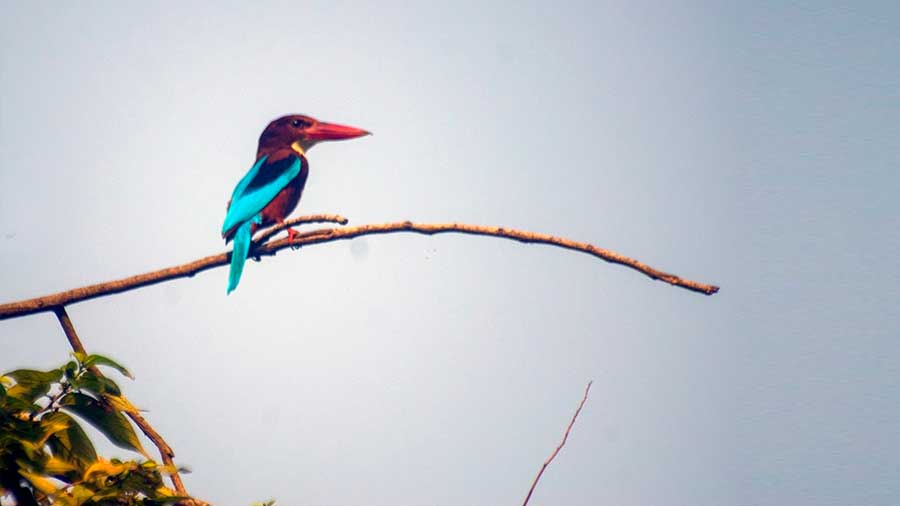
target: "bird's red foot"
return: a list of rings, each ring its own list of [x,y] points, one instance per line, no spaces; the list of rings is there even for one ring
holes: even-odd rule
[[[295,238],[299,236],[300,232],[292,228],[287,228],[289,242],[293,242]]]

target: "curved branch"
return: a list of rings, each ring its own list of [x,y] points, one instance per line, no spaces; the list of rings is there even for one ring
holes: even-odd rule
[[[324,228],[297,234],[292,241],[285,238],[267,242],[261,245],[259,237],[266,239],[286,228],[297,224],[327,221],[341,223],[342,217],[335,215],[316,215],[296,218],[260,233],[250,254],[254,257],[271,256],[284,249],[335,241],[352,239],[358,236],[409,232],[430,235],[442,233],[457,233],[488,236],[515,240],[520,242],[546,244],[582,252],[609,262],[626,266],[644,274],[652,279],[707,295],[718,293],[719,287],[685,279],[660,271],[638,261],[596,246],[550,235],[505,228],[454,223],[436,224],[419,224],[408,221],[341,228]],[[228,264],[230,260],[230,252],[209,256],[180,265],[107,282],[82,287],[41,297],[0,305],[0,320],[53,310],[57,307],[130,290],[179,278],[191,277],[200,272]]]

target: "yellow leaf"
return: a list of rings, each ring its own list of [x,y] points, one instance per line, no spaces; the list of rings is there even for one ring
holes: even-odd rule
[[[110,394],[103,394],[104,399],[116,410],[134,414],[138,414],[139,410],[128,400],[123,396],[118,396]]]
[[[20,469],[19,472],[33,487],[46,495],[54,495],[57,491],[57,487],[51,479],[37,474],[28,472]]]
[[[173,465],[157,465],[156,470],[162,474],[166,475],[170,475],[174,474],[178,472],[183,472],[187,474],[191,472],[185,468],[180,469]]]
[[[74,465],[64,460],[54,456],[50,457],[44,466],[44,469],[47,474],[60,474],[77,469]]]
[[[39,447],[43,447],[46,443],[50,436],[58,432],[65,430],[69,428],[69,424],[62,420],[54,419],[49,421],[45,418],[41,423],[42,427],[45,432],[41,439],[37,443]]]
[[[50,434],[63,430],[67,429],[69,426],[68,422],[57,419],[54,419],[48,422],[46,418],[42,420],[42,425],[45,431],[46,431]]]
[[[176,495],[174,491],[164,486],[162,486],[158,488],[157,487],[156,491],[158,495],[166,497],[171,497]]]
[[[84,481],[88,481],[92,479],[97,475],[105,475],[114,476],[126,471],[131,467],[124,463],[115,464],[111,462],[98,458],[98,461],[89,466],[84,475]]]

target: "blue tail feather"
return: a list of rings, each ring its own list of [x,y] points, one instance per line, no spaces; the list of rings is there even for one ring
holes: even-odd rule
[[[260,221],[258,215],[254,219],[246,221],[238,227],[233,239],[234,243],[231,260],[228,285],[227,293],[230,294],[238,285],[242,274],[243,268],[247,258],[251,241],[251,232],[252,224]]]

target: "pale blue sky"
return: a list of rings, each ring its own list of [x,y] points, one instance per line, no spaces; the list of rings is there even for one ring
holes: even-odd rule
[[[245,504],[275,496],[281,504],[519,504],[540,464],[556,444],[589,378],[596,384],[567,446],[545,475],[531,504],[612,505],[895,505],[900,494],[900,314],[900,205],[894,196],[900,188],[900,8],[896,2],[776,2],[655,4],[651,3],[307,3],[3,2],[0,34],[0,302],[15,300],[165,267],[225,249],[218,233],[232,187],[252,163],[259,132],[275,116],[296,112],[367,128],[375,136],[312,149],[310,179],[298,212],[340,212],[357,224],[399,220],[472,222],[554,233],[606,247],[686,277],[722,285],[722,293],[709,298],[654,282],[634,272],[563,250],[467,236],[389,236],[316,246],[247,265],[239,290],[226,298],[226,269],[69,307],[88,349],[117,357],[138,376],[125,390],[175,448],[192,492],[217,504]],[[66,341],[51,315],[0,322],[0,368],[52,366],[66,359]]]

